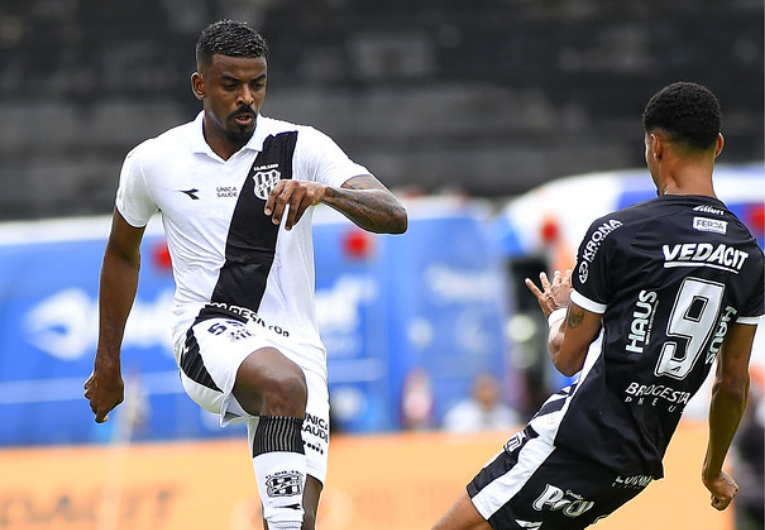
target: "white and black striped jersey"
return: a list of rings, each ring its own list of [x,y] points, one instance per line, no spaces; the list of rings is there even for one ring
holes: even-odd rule
[[[280,179],[302,179],[338,187],[354,176],[369,174],[366,168],[355,163],[328,137],[315,129],[259,116],[255,132],[247,144],[226,161],[212,151],[203,136],[203,112],[194,121],[174,128],[137,146],[125,159],[115,205],[127,222],[136,227],[145,226],[154,213],[160,212],[171,258],[175,283],[173,339],[176,345],[182,344],[187,330],[204,306],[210,303],[239,308],[272,330],[315,353],[315,369],[326,377],[326,356],[316,324],[314,304],[315,273],[311,224],[312,208],[308,209],[301,220],[289,232],[276,225],[263,212],[269,193]]]
[[[578,250],[571,300],[584,309],[603,315],[599,338],[590,346],[578,382],[547,403],[532,421],[532,427],[553,434],[555,445],[572,449],[623,474],[649,474],[659,479],[663,474],[662,459],[686,404],[705,379],[731,323],[757,324],[765,311],[763,304],[763,253],[745,226],[719,201],[710,197],[665,195],[600,218],[591,225]]]

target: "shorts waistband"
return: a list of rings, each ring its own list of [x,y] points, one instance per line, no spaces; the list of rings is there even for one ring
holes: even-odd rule
[[[290,337],[290,332],[277,325],[269,325],[254,311],[248,308],[220,302],[211,302],[202,307],[195,320],[193,325],[214,318],[226,318],[238,321],[244,323],[253,323],[261,326],[283,337]]]

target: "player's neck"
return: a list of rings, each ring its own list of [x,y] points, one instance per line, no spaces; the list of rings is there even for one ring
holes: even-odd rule
[[[714,159],[698,158],[691,160],[669,156],[664,159],[661,169],[658,188],[660,195],[698,195],[716,198],[712,180],[713,164]]]
[[[707,171],[700,169],[694,170],[686,169],[679,173],[672,174],[662,180],[662,184],[659,188],[659,195],[689,195],[708,196],[713,198],[717,198],[712,182],[711,171]]]

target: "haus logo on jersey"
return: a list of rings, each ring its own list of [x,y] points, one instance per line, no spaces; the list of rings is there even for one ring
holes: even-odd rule
[[[278,170],[278,164],[270,164],[265,166],[253,167],[254,192],[257,197],[262,200],[267,200],[271,192],[281,178],[281,174]]]
[[[630,326],[630,332],[627,337],[627,342],[625,349],[631,353],[642,353],[645,345],[650,339],[658,296],[656,292],[641,290],[638,296],[635,307],[632,315],[633,319]]]
[[[586,500],[581,496],[569,490],[564,491],[553,485],[547,484],[544,492],[533,502],[533,508],[540,512],[545,510],[554,511],[560,511],[567,517],[574,518],[579,516],[588,511],[594,506],[594,502]]]
[[[726,235],[728,222],[717,219],[713,219],[702,217],[693,217],[693,229],[700,231],[712,232]]]
[[[672,245],[663,245],[662,249],[665,261],[664,268],[683,267],[710,267],[737,273],[741,270],[745,261],[748,257],[749,253],[721,243],[716,246],[709,243],[685,243]]]
[[[267,475],[265,479],[267,495],[270,497],[281,497],[294,496],[302,494],[302,481],[301,474],[296,471],[283,471],[271,475]]]

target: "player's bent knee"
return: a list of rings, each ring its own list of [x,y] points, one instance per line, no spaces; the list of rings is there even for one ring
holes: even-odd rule
[[[307,387],[304,375],[301,370],[300,372],[283,374],[279,377],[272,379],[263,394],[263,403],[262,414],[276,416],[290,416],[304,418],[307,399]]]
[[[257,415],[289,416],[303,418],[307,400],[307,385],[304,374],[301,368],[278,351],[272,348],[264,348],[253,353],[242,363],[237,374],[234,395],[244,410],[250,414]]]

